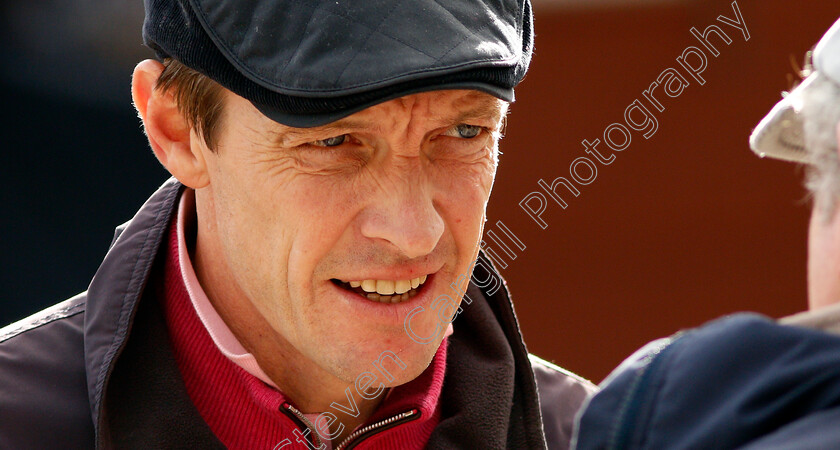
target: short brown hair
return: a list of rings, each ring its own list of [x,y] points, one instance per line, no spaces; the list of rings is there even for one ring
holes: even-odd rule
[[[163,61],[164,69],[158,79],[155,89],[160,89],[166,92],[171,90],[179,109],[189,124],[205,142],[211,150],[215,148],[217,129],[223,106],[223,94],[222,87],[216,82],[204,75],[171,58],[167,58]]]

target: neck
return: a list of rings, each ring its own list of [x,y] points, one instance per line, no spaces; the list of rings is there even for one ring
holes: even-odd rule
[[[220,314],[246,349],[253,354],[260,366],[283,393],[302,413],[309,414],[332,413],[341,420],[330,423],[329,435],[337,434],[332,440],[340,441],[369,418],[380,404],[384,396],[379,396],[372,401],[359,397],[352,384],[338,378],[304,357],[275,333],[262,327],[252,326],[260,321],[261,317],[255,317],[250,322],[240,314],[226,314],[222,305]],[[344,413],[345,410],[356,411],[356,416]]]

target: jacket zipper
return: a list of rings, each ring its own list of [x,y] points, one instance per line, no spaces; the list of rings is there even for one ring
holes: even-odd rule
[[[368,438],[373,435],[401,424],[419,418],[419,410],[412,409],[354,431],[337,446],[332,450],[349,450],[353,448],[363,440]]]
[[[289,403],[285,403],[281,406],[292,415],[287,414],[300,428],[309,430],[310,432],[307,440],[312,444],[313,448],[321,448],[322,444],[319,437],[314,424],[308,419],[307,419],[303,413]]]

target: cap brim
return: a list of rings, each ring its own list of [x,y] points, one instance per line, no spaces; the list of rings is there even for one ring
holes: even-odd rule
[[[760,157],[769,157],[782,160],[806,164],[810,162],[805,148],[803,122],[800,110],[802,92],[812,81],[815,76],[812,75],[775,105],[771,111],[765,116],[754,130],[750,137],[750,148]]]
[[[313,114],[290,113],[254,102],[251,103],[264,115],[277,122],[290,127],[305,128],[321,126],[336,121],[380,103],[405,96],[424,92],[433,91],[463,89],[475,90],[489,94],[510,103],[515,100],[513,88],[506,88],[476,81],[461,81],[463,82],[443,83],[437,84],[433,83],[410,86],[387,93],[381,96],[377,96],[368,101],[355,106],[337,111]]]

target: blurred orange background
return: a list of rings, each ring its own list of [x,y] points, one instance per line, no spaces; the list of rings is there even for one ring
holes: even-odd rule
[[[530,72],[518,90],[502,146],[501,164],[488,214],[490,230],[499,219],[528,247],[502,271],[508,282],[529,350],[597,382],[624,358],[646,342],[728,313],[749,310],[779,318],[806,308],[806,238],[810,206],[801,183],[803,170],[794,165],[756,157],[748,148],[749,132],[792,85],[805,54],[840,15],[840,3],[833,1],[737,1],[751,37],[747,42],[739,30],[716,21],[719,15],[735,19],[730,0],[656,2],[602,2],[575,4],[539,2],[535,6],[536,51]],[[585,155],[581,140],[599,138],[610,123],[623,121],[624,110],[638,97],[658,119],[659,130],[649,139],[634,131],[630,147],[614,154],[601,143],[600,150],[617,158],[609,166],[598,164],[597,178],[575,198],[562,187],[557,188],[569,205],[565,211],[550,200],[542,217],[549,226],[543,231],[518,204],[529,192],[539,190],[537,180],[568,176],[571,161]],[[686,75],[691,84],[677,99],[658,94],[665,111],[656,111],[641,95],[665,68],[673,67],[686,74],[675,59],[691,45],[702,48],[709,59],[702,86]],[[688,31],[694,26],[701,32],[715,23],[733,40],[730,45],[711,37],[721,55],[715,59]]]

